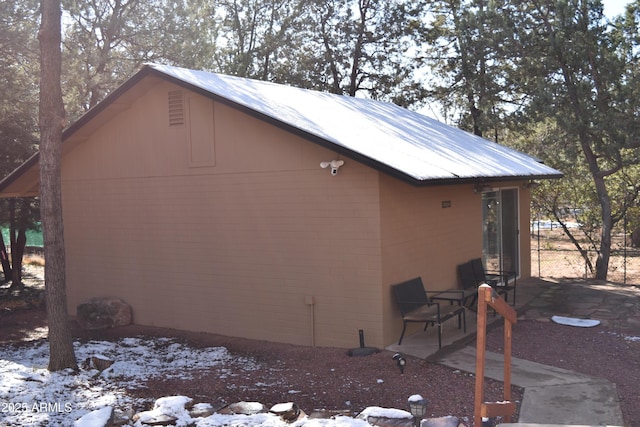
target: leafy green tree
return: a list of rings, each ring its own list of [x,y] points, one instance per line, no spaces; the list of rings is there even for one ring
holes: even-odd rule
[[[64,42],[65,68],[64,73],[65,101],[72,119],[89,109],[145,62],[151,61],[168,63],[240,76],[289,84],[353,96],[357,93],[406,105],[418,105],[424,96],[415,71],[419,63],[416,35],[423,18],[423,0],[405,0],[393,2],[378,0],[219,0],[215,2],[203,0],[119,0],[115,2],[64,0],[67,21]]]
[[[618,29],[609,25],[603,14],[602,3],[598,0],[572,0],[564,2],[543,0],[524,4],[510,10],[517,32],[516,52],[521,53],[513,58],[518,64],[518,71],[515,78],[521,82],[521,91],[531,97],[527,112],[534,118],[546,117],[556,121],[558,133],[556,137],[563,142],[563,153],[567,161],[584,165],[592,181],[595,198],[598,202],[599,213],[598,253],[595,270],[595,278],[606,280],[611,250],[613,228],[624,215],[623,211],[615,213],[615,187],[623,172],[639,163],[640,156],[638,134],[640,127],[638,96],[638,46]],[[553,162],[554,153],[549,152],[546,158]],[[626,204],[619,204],[623,210]]]
[[[546,206],[553,215],[561,217],[561,208],[568,206],[580,209],[583,238],[572,236],[575,244],[582,250],[585,241],[599,253],[594,268],[596,279],[606,279],[611,251],[613,228],[624,216],[637,192],[627,190],[633,186],[634,169],[640,162],[640,142],[637,136],[640,130],[640,85],[638,61],[638,1],[629,7],[626,14],[612,22],[604,18],[601,0],[538,0],[527,2],[507,0],[442,0],[433,3],[433,18],[426,36],[432,47],[426,51],[435,74],[444,83],[433,87],[433,94],[440,97],[446,109],[460,111],[460,125],[485,136],[488,129],[495,128],[494,135],[502,135],[508,124],[518,124],[520,131],[529,134],[529,151],[538,144],[537,154],[541,159],[563,171],[567,177],[563,182],[548,183],[550,194],[539,193],[539,206]],[[539,124],[553,127],[553,133],[532,133]],[[506,133],[513,143],[513,133]]]
[[[592,274],[595,270],[595,266],[589,254],[598,251],[598,243],[594,238],[595,231],[598,229],[599,217],[593,213],[597,211],[598,203],[592,181],[584,178],[590,174],[584,162],[579,161],[579,157],[574,154],[567,156],[564,152],[566,145],[566,141],[557,125],[551,118],[543,122],[527,123],[516,130],[512,130],[509,140],[512,146],[537,157],[546,159],[554,167],[564,172],[563,180],[541,181],[538,186],[532,189],[531,213],[533,218],[546,218],[551,219],[560,224],[565,234],[580,253],[588,269]],[[556,153],[551,160],[549,153]]]
[[[226,0],[220,2],[221,9],[216,10],[215,47],[213,71],[288,84],[296,86],[352,96],[360,95],[393,101],[403,105],[417,105],[424,95],[415,73],[418,63],[416,41],[417,28],[421,24],[422,10],[420,0],[388,2],[377,0]]]
[[[66,104],[70,118],[75,119],[95,105],[146,62],[173,60],[178,63],[187,62],[194,54],[193,48],[206,33],[207,26],[200,26],[205,23],[203,12],[211,9],[207,2],[194,0],[188,1],[152,0],[83,1],[79,0],[64,0],[65,21],[63,84]],[[203,51],[201,55],[211,53]]]
[[[118,79],[131,72],[132,68],[125,54],[126,50],[121,36],[127,26],[127,17],[134,13],[138,0],[107,2],[96,0],[87,2],[71,0],[63,3],[68,21],[66,25],[64,41],[64,82],[66,101],[72,117],[78,116],[93,106],[104,97],[109,90],[117,85]]]
[[[405,106],[418,106],[425,96],[416,71],[421,63],[417,44],[424,17],[424,1],[414,0],[389,2],[377,0],[315,0],[307,2],[306,14],[300,32],[305,35],[306,45],[296,62],[306,66],[291,73],[290,77],[295,85],[351,96],[360,95],[393,102]]]
[[[19,165],[36,150],[37,143],[37,71],[38,55],[35,35],[37,31],[37,1],[5,1],[0,3],[0,79],[2,83],[0,87],[0,175],[5,176]],[[2,199],[0,203],[0,224],[9,229],[9,241],[11,249],[11,258],[7,255],[6,244],[0,235],[0,257],[5,281],[12,281],[12,289],[22,289],[21,269],[26,229],[37,229],[38,210],[32,199]]]
[[[152,48],[153,54],[142,51],[135,56],[144,57],[157,62],[170,63],[187,68],[207,70],[217,69],[218,65],[217,53],[222,47],[218,45],[221,39],[220,34],[222,30],[215,12],[222,9],[218,2],[209,0],[182,0],[166,1],[156,1],[154,16],[157,22],[156,27],[161,26],[160,31],[148,32],[147,40],[140,45],[149,46],[157,46]]]
[[[28,230],[33,230],[37,231],[40,229],[39,218],[39,206],[38,199],[34,198],[11,198],[0,200],[0,221],[7,226],[9,238],[10,256],[8,256],[3,235],[0,239],[0,258],[4,275],[5,281],[11,281],[10,291],[22,291],[24,287],[22,280],[22,271],[23,259],[25,252],[27,240],[26,234]]]
[[[455,124],[478,135],[498,140],[506,121],[507,113],[516,110],[520,96],[508,79],[513,66],[509,59],[510,38],[513,33],[512,24],[505,18],[501,2],[481,0],[442,0],[433,2],[429,5],[430,17],[422,31],[424,57],[430,68],[429,96],[437,101],[441,107],[447,121]]]
[[[296,31],[296,26],[300,21],[305,2],[298,0],[220,0],[214,13],[217,32],[214,39],[210,40],[215,48],[213,54],[213,59],[210,69],[233,75],[271,81],[275,72],[292,58],[287,56],[293,52],[292,48],[299,47],[301,40]]]
[[[5,269],[5,278],[11,278],[11,284],[10,291],[21,291],[25,288],[22,279],[22,268],[27,240],[27,230],[40,230],[39,222],[34,222],[40,218],[39,211],[39,200],[35,198],[10,198],[6,204],[9,217],[9,236],[11,251],[10,268]]]
[[[0,173],[5,175],[19,165],[26,157],[32,153],[36,140],[36,118],[34,112],[37,105],[37,47],[34,36],[37,26],[33,23],[37,7],[32,2],[14,1],[0,2],[0,71],[0,122]]]

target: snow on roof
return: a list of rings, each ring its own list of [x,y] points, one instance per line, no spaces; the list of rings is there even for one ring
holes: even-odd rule
[[[560,178],[562,173],[541,163],[533,157],[444,124],[421,114],[386,102],[331,94],[267,82],[157,64],[147,64],[149,68],[213,95],[316,140],[322,140],[336,147],[336,151],[354,155],[382,169],[396,171],[415,183],[509,179]]]

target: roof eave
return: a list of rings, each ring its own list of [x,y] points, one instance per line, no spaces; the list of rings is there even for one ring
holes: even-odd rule
[[[147,66],[143,66],[140,70],[107,96],[104,100],[99,103],[84,114],[76,121],[67,128],[63,130],[62,137],[63,142],[93,119],[101,112],[105,110],[110,104],[145,77],[150,74],[151,68]],[[0,198],[3,197],[3,191],[28,170],[38,164],[40,155],[39,150],[37,152],[0,181]],[[16,197],[13,195],[9,196],[5,194],[4,197]],[[30,193],[29,197],[34,197]]]
[[[108,107],[122,95],[128,91],[139,82],[154,71],[153,69],[145,65],[135,74],[128,79],[107,96],[100,102],[85,113],[77,120],[63,131],[62,140],[63,142],[93,119]]]
[[[32,155],[24,162],[3,179],[0,182],[0,198],[3,198],[3,191],[6,189],[28,170],[39,162],[40,152],[38,151]],[[9,195],[5,195],[4,197],[22,197],[19,195],[11,194]],[[29,197],[33,197],[33,195],[29,195]]]
[[[404,181],[415,186],[432,186],[451,185],[474,184],[480,183],[485,184],[500,183],[518,181],[533,181],[555,179],[559,179],[563,177],[563,174],[550,174],[546,175],[519,175],[492,177],[488,176],[445,178],[433,178],[422,180],[417,179],[413,177],[405,176]]]

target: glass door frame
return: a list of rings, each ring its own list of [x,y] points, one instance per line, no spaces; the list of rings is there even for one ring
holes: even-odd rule
[[[520,274],[520,208],[519,204],[520,196],[518,187],[504,187],[482,193],[482,259],[486,270],[515,271],[517,278]]]

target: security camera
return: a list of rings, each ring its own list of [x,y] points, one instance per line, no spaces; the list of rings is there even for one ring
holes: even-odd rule
[[[340,160],[334,160],[330,162],[321,162],[320,165],[323,168],[331,167],[331,175],[333,176],[337,175],[338,171],[338,170],[344,163],[344,161]]]

